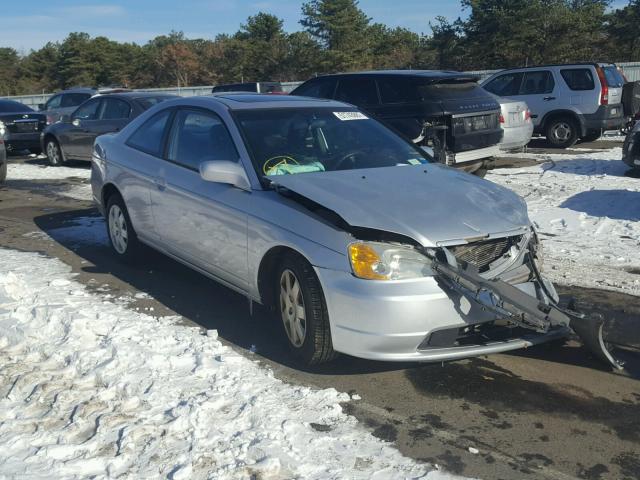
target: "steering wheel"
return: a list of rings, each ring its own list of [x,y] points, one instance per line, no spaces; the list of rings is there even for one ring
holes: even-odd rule
[[[355,156],[362,154],[366,154],[366,150],[362,149],[358,149],[350,152],[344,155],[337,160],[334,165],[334,170],[345,170],[349,168],[343,168],[343,164],[344,164],[348,161],[352,162],[351,163],[350,169],[355,168],[355,162],[356,164]]]
[[[296,159],[291,156],[287,155],[277,155],[266,160],[263,165],[263,172],[265,175],[269,175],[269,171],[275,168],[280,165],[286,165],[291,164],[298,165],[300,164]]]

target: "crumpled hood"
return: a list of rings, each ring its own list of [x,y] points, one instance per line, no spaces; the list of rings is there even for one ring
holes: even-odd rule
[[[447,245],[465,243],[465,239],[475,239],[486,236],[497,237],[522,233],[530,227],[526,206],[522,199],[510,190],[474,176],[437,164],[323,172],[291,175],[269,176],[272,182],[311,200],[335,212],[353,227],[363,227],[401,234],[412,238],[424,246]]]

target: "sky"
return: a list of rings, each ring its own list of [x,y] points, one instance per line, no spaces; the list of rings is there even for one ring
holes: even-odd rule
[[[11,47],[26,55],[30,50],[39,48],[49,41],[61,41],[72,31],[84,31],[94,36],[103,35],[113,40],[132,42],[143,44],[156,36],[168,33],[172,30],[183,31],[188,38],[213,38],[220,33],[235,33],[248,16],[263,11],[274,14],[283,19],[285,31],[291,32],[301,29],[299,24],[302,0],[182,0],[118,0],[114,1],[68,0],[41,0],[15,1],[3,0],[0,9],[0,47]],[[421,33],[430,33],[429,22],[439,15],[452,19],[465,15],[458,0],[360,0],[360,7],[375,22],[380,22],[392,27],[399,26]],[[627,0],[614,0],[613,6],[624,6]]]

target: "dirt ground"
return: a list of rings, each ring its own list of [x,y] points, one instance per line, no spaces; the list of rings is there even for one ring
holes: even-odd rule
[[[91,203],[66,197],[63,192],[87,181],[80,179],[30,181],[9,179],[0,189],[0,247],[39,252],[62,260],[78,274],[77,279],[91,289],[153,315],[181,315],[186,324],[218,329],[219,336],[239,351],[267,365],[283,380],[324,388],[331,387],[362,397],[345,405],[373,434],[395,444],[406,456],[440,465],[451,472],[488,479],[640,479],[640,299],[627,295],[560,285],[562,296],[574,296],[582,309],[602,312],[609,321],[606,340],[626,346],[618,353],[626,362],[626,371],[614,374],[593,358],[573,339],[512,353],[442,364],[402,364],[371,362],[343,356],[333,363],[314,369],[301,368],[290,361],[279,324],[260,306],[250,316],[247,299],[157,253],[149,251],[141,265],[132,268],[118,263],[108,249],[101,219]],[[40,159],[10,157],[11,162],[43,163]],[[611,142],[597,142],[587,148],[611,148]],[[78,171],[89,168],[87,164],[77,164]],[[511,157],[502,166],[515,163]],[[94,235],[82,233],[89,227]]]

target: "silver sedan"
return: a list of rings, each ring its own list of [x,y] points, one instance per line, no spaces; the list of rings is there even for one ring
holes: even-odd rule
[[[94,148],[91,181],[95,200],[107,220],[108,233],[115,255],[125,260],[138,260],[141,244],[148,245],[258,302],[270,307],[280,319],[292,351],[309,365],[329,360],[339,352],[370,359],[397,361],[442,361],[520,348],[566,335],[570,319],[555,306],[558,299],[553,286],[541,276],[541,251],[523,200],[511,191],[471,175],[432,162],[425,153],[352,106],[332,101],[248,94],[225,94],[216,96],[170,100],[149,110],[118,133],[98,137]]]

